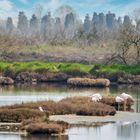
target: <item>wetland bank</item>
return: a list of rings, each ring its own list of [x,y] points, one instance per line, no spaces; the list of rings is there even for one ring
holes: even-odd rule
[[[28,136],[36,134],[61,135],[61,136],[65,134],[71,135],[68,132],[73,129],[79,127],[82,131],[82,127],[88,128],[101,127],[108,124],[120,123],[120,125],[124,123],[131,125],[139,123],[139,103],[140,105],[139,96],[139,90],[140,78],[139,76],[140,70],[138,65],[134,66],[118,65],[90,65],[75,63],[65,63],[55,62],[57,63],[49,62],[40,62],[36,61],[34,62],[15,62],[11,63],[7,62],[1,62],[0,68],[1,72],[0,82],[1,86],[0,110],[1,132],[6,131],[16,133],[27,133]],[[134,98],[134,102],[127,100],[125,104],[116,102],[116,96],[120,96],[119,95],[124,92],[130,94]],[[102,96],[102,99],[96,103],[91,100],[91,95],[95,94],[99,92]],[[15,126],[7,124],[4,125],[3,123],[20,123],[20,125]],[[129,113],[121,112],[116,111],[130,111]]]

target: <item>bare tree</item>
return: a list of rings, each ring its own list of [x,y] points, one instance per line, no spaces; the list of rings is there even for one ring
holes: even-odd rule
[[[116,48],[117,56],[122,60],[124,64],[131,64],[133,63],[138,64],[140,61],[140,35],[138,34],[136,29],[134,25],[129,25],[125,26],[122,26],[118,35],[117,45]]]

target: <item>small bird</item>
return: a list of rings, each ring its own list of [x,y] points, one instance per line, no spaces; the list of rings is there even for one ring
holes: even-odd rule
[[[102,99],[102,95],[98,93],[95,93],[97,94],[93,94],[92,97],[91,95],[92,101],[96,101],[96,102],[101,100]]]
[[[43,108],[40,106],[39,109],[41,112],[44,112]]]
[[[97,98],[93,97],[92,96],[92,101],[97,102],[99,100]]]

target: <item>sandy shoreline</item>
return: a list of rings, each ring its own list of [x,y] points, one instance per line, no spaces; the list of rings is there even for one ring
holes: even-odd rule
[[[140,122],[140,113],[136,113],[124,112],[120,112],[120,111],[114,116],[107,116],[103,117],[95,116],[85,116],[69,115],[58,115],[50,116],[50,119],[54,121],[62,121],[66,122],[70,124],[76,124],[87,125],[91,125],[97,123],[108,123],[123,122]]]

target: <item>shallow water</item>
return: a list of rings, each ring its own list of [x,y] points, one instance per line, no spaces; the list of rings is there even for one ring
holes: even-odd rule
[[[62,99],[62,98],[74,96],[88,96],[94,93],[100,93],[106,96],[109,95],[113,95],[113,96],[121,94],[123,92],[125,92],[131,95],[132,95],[135,100],[135,104],[134,104],[133,108],[135,112],[140,112],[140,87],[138,86],[124,86],[105,88],[71,88],[61,84],[41,84],[37,86],[35,85],[21,85],[4,87],[0,87],[0,106],[6,105],[10,105],[18,103],[35,101],[46,100],[53,100],[57,101]],[[26,137],[18,135],[14,135],[10,134],[6,135],[0,134],[0,140],[47,140],[91,140],[95,139],[100,140],[139,140],[140,138],[140,124],[139,122],[135,123],[131,123],[128,122],[124,123],[108,124],[103,126],[97,127],[78,127],[70,128],[67,132],[68,136],[53,137],[41,136],[30,136]]]
[[[115,124],[108,124],[103,126],[95,127],[78,127],[70,128],[67,132],[68,135],[64,136],[54,137],[49,137],[40,135],[38,136],[29,136],[25,137],[18,135],[0,135],[0,140],[36,140],[94,140],[92,139],[99,140],[139,140],[140,136],[140,123],[117,123]]]
[[[127,93],[131,95],[132,95],[135,100],[135,104],[134,104],[133,108],[135,112],[140,112],[140,87],[138,86],[124,86],[105,88],[70,88],[63,84],[42,84],[38,85],[21,85],[4,87],[0,87],[0,106],[6,105],[10,105],[24,102],[28,102],[44,100],[53,100],[57,101],[62,99],[66,97],[77,96],[88,96],[93,94],[94,93],[100,93],[106,96],[109,95],[113,95],[113,96],[121,94],[123,92]]]

